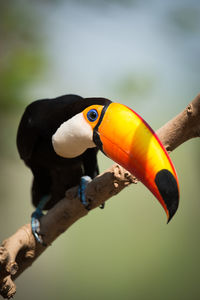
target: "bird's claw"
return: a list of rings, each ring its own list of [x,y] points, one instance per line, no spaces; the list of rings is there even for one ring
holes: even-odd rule
[[[105,203],[102,203],[99,207],[100,209],[104,209],[105,207]]]
[[[45,195],[47,196],[43,196],[36,209],[32,214],[31,217],[31,224],[32,232],[37,242],[43,245],[43,246],[47,246],[44,242],[42,238],[44,236],[40,231],[40,220],[43,215],[44,215],[42,211],[46,204],[49,200],[50,199],[50,195]]]

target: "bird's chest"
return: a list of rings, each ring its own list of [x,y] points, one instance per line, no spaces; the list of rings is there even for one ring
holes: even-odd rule
[[[79,185],[81,176],[83,176],[83,170],[81,161],[74,161],[73,164],[68,162],[63,162],[62,164],[58,164],[50,167],[49,172],[51,180],[50,191],[51,199],[49,203],[48,204],[49,208],[56,203],[65,196],[65,192],[70,188]]]
[[[54,165],[50,168],[50,172],[52,180],[52,184],[55,186],[56,185],[61,186],[61,185],[65,187],[65,188],[69,188],[78,184],[79,184],[80,180],[80,177],[83,176],[84,172],[82,161],[80,160],[68,161],[66,158],[66,161],[62,161],[62,162],[56,165]]]

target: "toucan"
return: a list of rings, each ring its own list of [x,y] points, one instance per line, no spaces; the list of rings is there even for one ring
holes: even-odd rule
[[[104,154],[136,176],[156,197],[166,212],[168,221],[172,218],[178,208],[179,200],[179,184],[175,169],[169,156],[158,137],[148,124],[134,111],[125,105],[102,98],[86,98],[76,95],[66,95],[51,99],[44,99],[35,101],[28,105],[21,119],[17,134],[17,145],[20,156],[31,170],[33,175],[32,192],[32,201],[37,210],[32,215],[32,229],[37,241],[42,243],[42,238],[39,231],[39,220],[43,214],[41,210],[48,210],[64,197],[66,190],[80,184],[80,199],[85,207],[89,210],[89,206],[84,196],[84,188],[89,177],[93,178],[99,174],[97,159],[97,153],[100,149]]]

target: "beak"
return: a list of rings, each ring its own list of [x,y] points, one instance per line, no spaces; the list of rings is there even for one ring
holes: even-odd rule
[[[153,193],[165,210],[169,222],[177,210],[179,202],[179,187],[177,175],[174,167],[164,147],[154,132],[150,127],[139,115],[129,108],[121,104],[115,103],[111,103],[104,112],[98,125],[94,129],[93,139],[96,144],[101,145],[101,149],[106,155],[126,169],[135,176]]]

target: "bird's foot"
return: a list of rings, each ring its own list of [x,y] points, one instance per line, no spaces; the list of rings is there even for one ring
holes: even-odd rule
[[[31,224],[32,232],[37,242],[43,245],[43,246],[47,246],[46,245],[43,241],[43,235],[40,231],[40,220],[43,215],[44,215],[42,211],[48,201],[49,201],[50,197],[51,196],[44,196],[39,203],[39,204],[34,212],[32,213],[31,218]]]
[[[37,208],[32,214],[31,217],[31,224],[32,232],[37,242],[38,242],[43,245],[44,245],[43,239],[42,238],[42,234],[40,232],[40,221],[39,221],[40,219],[43,215],[42,210],[41,210]]]
[[[78,192],[79,197],[81,202],[87,210],[90,210],[90,205],[89,201],[87,201],[85,193],[86,188],[88,184],[92,179],[88,176],[82,176],[81,178],[79,187]]]
[[[82,176],[81,179],[78,191],[78,194],[81,202],[87,210],[90,210],[90,203],[86,200],[85,191],[88,183],[92,180],[91,177],[87,176]],[[102,203],[99,207],[100,209],[104,209],[105,205],[105,203]]]

